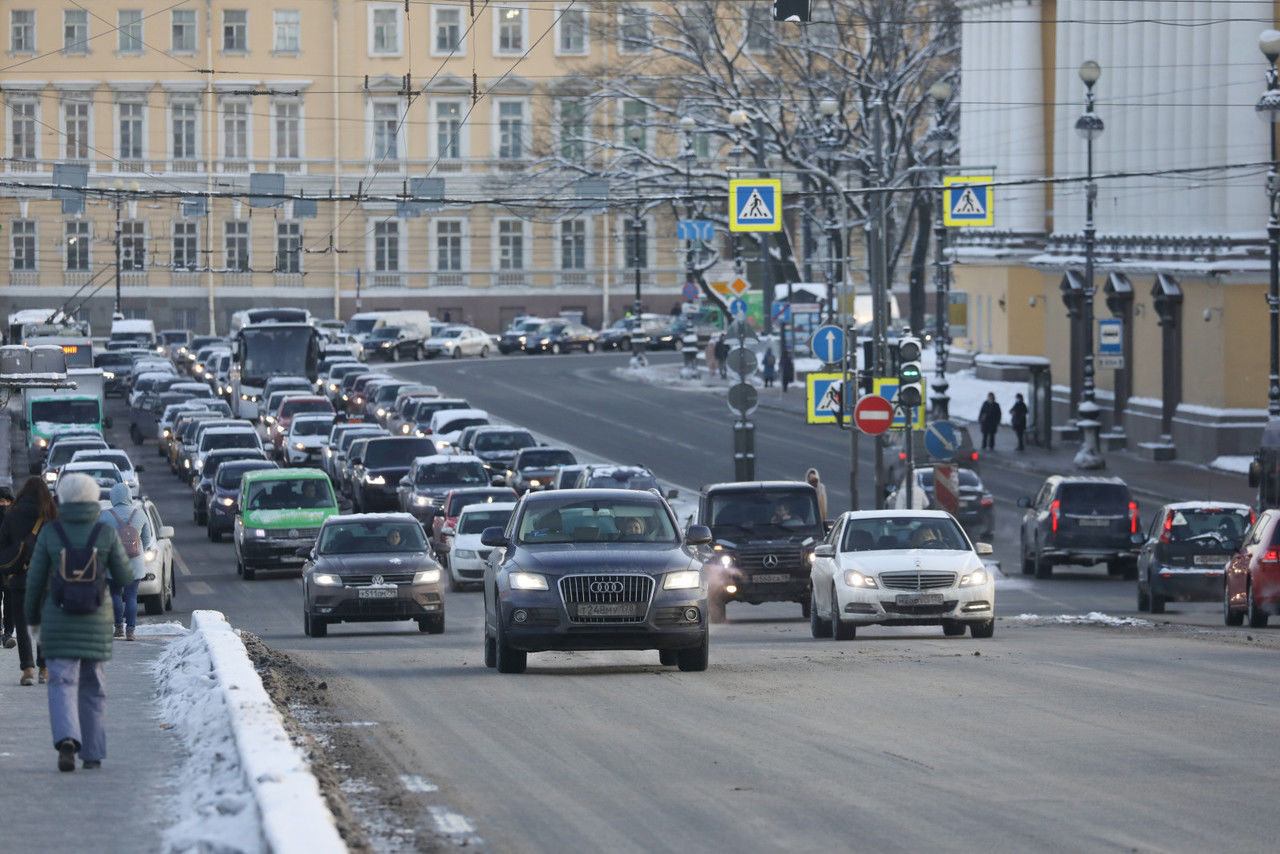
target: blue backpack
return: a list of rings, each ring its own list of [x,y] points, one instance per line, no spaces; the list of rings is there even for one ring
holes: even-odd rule
[[[104,524],[100,522],[93,527],[88,540],[88,545],[78,547],[72,546],[60,522],[54,521],[52,526],[63,545],[60,564],[51,579],[50,590],[53,604],[61,610],[70,614],[94,614],[102,607],[107,583],[106,570],[98,558],[98,550],[94,544]]]

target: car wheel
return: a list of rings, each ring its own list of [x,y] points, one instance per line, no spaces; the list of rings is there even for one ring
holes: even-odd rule
[[[556,342],[551,345],[550,351],[553,355],[557,355],[561,354],[562,350],[561,346],[559,342]]]
[[[681,672],[702,672],[707,669],[709,662],[709,637],[705,632],[699,646],[688,649],[682,649],[675,652],[677,666]]]
[[[1053,566],[1043,555],[1038,545],[1033,556],[1034,568],[1034,574],[1037,579],[1048,579],[1052,577]]]
[[[419,632],[434,634],[440,634],[444,632],[445,626],[445,619],[443,614],[418,619]]]
[[[1226,583],[1224,581],[1223,590],[1223,602],[1224,624],[1228,626],[1242,626],[1244,614],[1239,612],[1233,611],[1230,607],[1230,599]]]
[[[144,439],[140,431],[136,425],[131,425],[130,430],[130,435],[135,445],[140,445],[143,443]]]
[[[482,347],[479,353],[479,358],[487,358],[489,352],[489,348],[487,345]]]
[[[524,673],[527,666],[527,652],[516,650],[506,643],[500,628],[495,641],[495,666],[499,673],[512,674]]]
[[[164,611],[163,604],[163,594],[157,594],[140,597],[143,601],[146,615],[151,616],[161,615]]]
[[[487,668],[496,668],[496,640],[486,632],[484,640],[484,663]]]
[[[989,639],[993,637],[994,633],[994,619],[982,622],[977,622],[970,624],[970,628],[971,636],[975,639]]]
[[[454,576],[452,572],[449,572],[449,590],[452,592],[461,592],[464,588],[463,584],[458,581]]]
[[[806,619],[810,618],[812,601],[811,603],[811,598],[801,602],[802,614],[802,618]]]
[[[1267,627],[1269,619],[1269,614],[1260,610],[1257,605],[1254,594],[1252,584],[1249,584],[1247,591],[1247,615],[1250,628],[1263,628]]]
[[[242,572],[244,579],[250,581],[255,580],[256,576],[256,568],[249,567],[248,565],[243,565]]]
[[[176,595],[176,579],[173,572],[172,564],[169,569],[168,583],[164,599],[164,611],[171,611],[173,606],[173,600]]]
[[[221,541],[222,537],[221,532],[211,527],[207,528],[207,535],[209,540],[216,543]]]
[[[1149,577],[1148,594],[1149,608],[1151,613],[1156,614],[1161,614],[1165,613],[1166,598],[1157,593],[1156,586]]]
[[[451,358],[455,359],[459,359],[462,355],[460,347],[455,347],[452,353]]]
[[[811,635],[814,639],[831,637],[832,632],[831,620],[820,617],[816,602],[816,594],[811,591],[810,615]]]
[[[1136,580],[1137,576],[1137,558],[1128,558],[1122,561],[1122,576],[1124,580]]]
[[[659,650],[659,660],[661,665],[666,666],[675,666],[678,662],[677,652],[674,650]]]
[[[954,621],[947,621],[942,624],[944,636],[949,637],[955,637],[964,635],[966,628],[963,623]]]
[[[708,599],[708,618],[710,623],[719,624],[726,622],[726,603],[724,599],[713,594]]]
[[[596,346],[595,342],[589,341],[585,346],[585,352],[589,354],[596,352]]]
[[[236,571],[238,576],[244,576],[244,566],[237,549],[236,560]]]
[[[631,350],[632,346],[630,339],[622,339],[618,345],[618,349],[622,350],[627,351]]]
[[[304,636],[310,637],[312,636],[311,615],[304,607],[303,620],[303,626]]]
[[[833,587],[831,594],[831,637],[837,641],[846,641],[853,640],[856,636],[856,626],[842,621],[840,615],[838,599]]]
[[[1140,612],[1147,612],[1151,607],[1151,599],[1147,587],[1146,589],[1140,580],[1137,586],[1137,610]]]
[[[399,347],[391,347],[390,360],[394,362],[399,362],[401,357]]]
[[[327,636],[328,623],[324,618],[318,617],[312,617],[310,621],[310,636],[314,638],[323,638]]]
[[[1115,559],[1117,560],[1108,560],[1106,563],[1108,576],[1120,576],[1123,572],[1123,566],[1121,560]]]

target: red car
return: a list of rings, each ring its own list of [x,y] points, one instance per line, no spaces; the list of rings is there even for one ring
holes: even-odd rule
[[[332,414],[336,411],[328,398],[321,396],[303,396],[299,395],[285,398],[276,414],[275,420],[271,427],[270,438],[275,451],[278,456],[281,452],[284,438],[288,433],[293,416],[302,413],[321,413]]]
[[[518,497],[513,489],[505,487],[463,487],[450,491],[432,519],[430,537],[431,545],[437,556],[443,563],[446,559],[451,545],[452,536],[459,514],[463,508],[472,504],[514,501]]]
[[[1280,510],[1272,509],[1263,512],[1247,532],[1242,543],[1226,564],[1224,588],[1224,620],[1227,625],[1238,626],[1247,618],[1251,627],[1262,628],[1267,626],[1270,616],[1280,612],[1280,530]]]

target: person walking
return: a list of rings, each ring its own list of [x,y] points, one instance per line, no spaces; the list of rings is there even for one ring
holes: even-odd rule
[[[729,345],[723,333],[718,339],[715,346],[715,356],[720,378],[727,378],[727,366],[726,362],[730,349]]]
[[[987,397],[981,406],[978,418],[980,428],[982,435],[982,449],[995,450],[995,436],[1002,419],[1002,410],[996,401],[994,393],[988,393]]]
[[[42,477],[32,476],[25,481],[0,524],[0,585],[5,586],[5,605],[13,614],[20,669],[20,685],[29,686],[35,684],[38,669],[38,681],[43,684],[47,678],[46,664],[40,644],[35,644],[33,653],[33,641],[24,610],[24,602],[29,566],[39,532],[49,523],[58,518],[58,508]]]
[[[6,596],[5,585],[0,580],[0,623],[2,627],[0,634],[0,647],[10,649],[17,645],[14,635],[15,619],[14,611],[15,596]],[[7,486],[0,486],[0,526],[2,526],[4,516],[14,497],[11,489]],[[16,608],[22,608],[20,601]]]
[[[762,374],[765,388],[773,387],[776,375],[776,358],[771,348],[767,349],[763,359]]]
[[[820,479],[819,473],[816,468],[809,468],[805,475],[805,480],[816,490],[820,520],[824,522],[827,518],[827,496],[825,485]]]
[[[133,501],[128,483],[116,483],[110,490],[111,507],[102,511],[99,520],[115,529],[129,559],[133,573],[133,579],[129,584],[121,586],[112,581],[110,585],[115,627],[113,637],[134,641],[137,618],[137,594],[140,581],[146,574],[145,552],[155,546],[155,533],[151,528],[148,516],[140,504]]]
[[[1022,394],[1018,392],[1015,396],[1015,402],[1010,409],[1010,423],[1017,439],[1017,451],[1025,451],[1024,436],[1027,425],[1028,410]]]
[[[85,474],[65,474],[58,488],[61,517],[40,529],[29,568],[25,598],[26,621],[40,628],[42,641],[47,652],[50,677],[48,699],[53,745],[58,752],[57,767],[61,772],[75,771],[75,756],[78,752],[86,769],[99,768],[106,755],[104,667],[112,655],[112,610],[104,595],[95,610],[78,614],[55,605],[53,581],[70,551],[93,548],[92,565],[122,587],[132,582],[133,570],[115,529],[99,521],[98,484]]]

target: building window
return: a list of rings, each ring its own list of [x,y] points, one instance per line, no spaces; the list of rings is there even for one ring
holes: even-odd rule
[[[647,126],[647,105],[640,101],[628,100],[623,102],[623,144],[633,145],[641,151],[647,150],[648,131]],[[637,132],[637,137],[633,138]]]
[[[249,222],[245,220],[231,220],[224,223],[224,242],[225,264],[227,271],[236,272],[246,272],[250,270],[249,245]]]
[[[771,51],[771,37],[774,24],[768,4],[760,2],[755,2],[748,5],[745,11],[745,20],[744,24],[745,34],[745,47],[749,52],[764,53]]]
[[[619,49],[621,53],[642,53],[648,51],[652,45],[651,22],[651,14],[648,8],[639,6],[628,6],[621,9],[619,13],[619,28],[620,32]]]
[[[278,53],[300,53],[300,12],[296,10],[276,10],[274,14],[274,51]]]
[[[118,52],[123,53],[141,53],[143,49],[143,22],[142,11],[137,9],[120,9],[118,13]]]
[[[174,9],[172,13],[172,28],[171,51],[175,53],[194,53],[196,49],[196,11],[192,9]]]
[[[495,10],[497,30],[495,52],[499,54],[512,54],[524,52],[526,41],[525,31],[527,23],[526,9],[499,5]]]
[[[575,7],[559,8],[558,13],[556,40],[556,53],[564,55],[584,55],[588,53],[587,9]]]
[[[524,123],[524,103],[519,101],[500,101],[498,105],[499,143],[498,158],[512,160],[522,158],[524,153],[523,145]]]
[[[76,99],[63,101],[63,132],[64,148],[63,155],[65,159],[75,161],[86,161],[90,155],[90,101]]]
[[[127,220],[120,223],[120,249],[121,269],[127,271],[141,271],[145,269],[146,252],[145,241],[145,222],[138,220]]]
[[[301,158],[301,103],[295,100],[278,100],[274,106],[274,130],[275,158],[295,160]]]
[[[559,103],[560,154],[564,159],[574,162],[580,162],[585,160],[586,111],[582,101],[574,99],[561,99]]]
[[[623,266],[630,267],[639,266],[643,268],[648,266],[648,241],[647,236],[648,224],[644,219],[640,219],[638,229],[636,218],[629,217],[625,220],[624,229],[624,252],[622,260]]]
[[[197,138],[197,103],[192,101],[176,101],[171,104],[171,139],[172,151],[171,156],[173,161],[194,161],[198,159]]]
[[[397,102],[373,102],[373,140],[374,146],[372,156],[375,161],[399,161],[398,139],[398,133],[400,122],[400,112]]]
[[[10,125],[11,143],[10,158],[21,161],[35,161],[37,157],[37,102],[27,100],[16,100],[10,102]]]
[[[199,267],[198,254],[198,221],[175,221],[173,225],[171,258],[173,269],[177,271],[194,271]]]
[[[12,223],[11,231],[12,235],[12,270],[17,271],[33,272],[38,269],[36,251],[36,221],[28,219],[14,219]]]
[[[449,54],[462,52],[462,9],[454,7],[433,7],[432,12],[434,19],[434,29],[433,52],[437,54]]]
[[[223,103],[223,147],[222,156],[225,161],[235,161],[234,165],[230,163],[225,164],[227,168],[243,169],[247,167],[249,140],[249,104],[242,100],[228,100]]]
[[[437,250],[436,269],[440,272],[460,272],[463,268],[463,222],[459,220],[437,220],[435,224],[436,230],[436,246]]]
[[[33,54],[36,50],[35,11],[30,9],[11,10],[10,20],[11,42],[10,52],[14,54]]]
[[[586,266],[586,222],[582,220],[565,220],[560,223],[560,265],[563,270],[584,270]]]
[[[88,11],[83,9],[69,9],[64,11],[64,41],[63,52],[70,54],[85,54],[89,53],[88,44],[89,35],[88,24]]]
[[[514,219],[499,219],[498,224],[498,266],[500,270],[522,270],[524,266],[524,244],[523,221]]]
[[[90,237],[90,223],[86,220],[70,220],[65,223],[65,238],[64,245],[65,269],[69,272],[87,272],[90,268],[89,252],[91,244]]]
[[[373,56],[395,56],[401,53],[400,17],[401,11],[399,6],[374,6],[369,9],[370,30],[369,35],[369,54]]]
[[[144,103],[136,101],[127,101],[118,103],[119,125],[119,134],[118,157],[121,162],[118,168],[129,170],[140,170],[142,165],[144,138]]]
[[[276,264],[275,273],[300,273],[301,249],[302,245],[301,224],[296,221],[278,222],[276,230]]]
[[[378,272],[395,272],[400,269],[399,256],[399,222],[394,220],[386,220],[375,223],[374,240],[374,270]]]
[[[181,329],[194,330],[197,328],[197,310],[194,308],[175,308],[173,311],[173,328]]]
[[[223,10],[223,42],[222,51],[228,53],[244,53],[248,52],[247,41],[247,10]]]
[[[436,156],[442,159],[460,159],[462,155],[462,145],[461,141],[463,109],[460,101],[442,101],[436,103]]]

